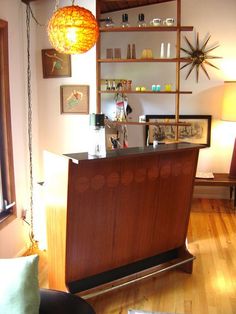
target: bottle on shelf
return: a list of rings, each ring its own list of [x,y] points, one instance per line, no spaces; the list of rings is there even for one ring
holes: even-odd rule
[[[112,82],[111,90],[116,90],[116,83],[114,79]]]
[[[111,90],[111,85],[109,80],[106,80],[106,90]]]
[[[167,58],[170,58],[170,43],[168,43],[167,46]]]
[[[145,17],[144,19],[144,14],[142,13],[141,12],[138,16],[138,22],[137,23],[138,27],[145,27],[146,26]]]
[[[132,80],[128,80],[127,83],[127,90],[130,91],[132,90]]]
[[[131,46],[132,45],[128,44],[127,49],[127,59],[131,59],[132,54],[131,53]]]
[[[128,21],[128,14],[126,13],[124,14],[122,14],[122,20],[121,27],[129,27],[130,25]]]
[[[164,58],[164,43],[161,43],[160,56],[160,58]]]
[[[132,56],[131,54],[132,59],[136,59],[136,49],[135,44],[132,44]]]

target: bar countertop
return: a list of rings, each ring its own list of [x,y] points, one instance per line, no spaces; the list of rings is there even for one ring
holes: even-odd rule
[[[64,154],[64,156],[68,157],[76,161],[95,160],[100,159],[107,159],[121,157],[135,156],[139,155],[157,153],[174,152],[182,150],[194,149],[198,148],[199,149],[205,147],[204,145],[185,143],[175,143],[173,144],[161,144],[159,145],[155,148],[152,147],[154,146],[135,147],[120,149],[112,150],[108,150],[105,157],[101,157],[91,156],[88,155],[88,152],[74,153]]]

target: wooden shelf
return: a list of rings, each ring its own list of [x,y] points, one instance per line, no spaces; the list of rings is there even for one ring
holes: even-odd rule
[[[213,173],[214,177],[214,178],[209,179],[203,178],[195,178],[195,182],[194,184],[198,186],[226,186],[230,187],[230,200],[232,197],[233,191],[234,193],[234,209],[236,206],[236,179],[232,178],[230,178],[228,173]]]
[[[159,62],[174,62],[172,63],[179,62],[189,62],[192,60],[189,58],[150,58],[130,59],[121,59],[116,58],[118,59],[98,59],[97,61],[100,63],[136,63]]]
[[[183,26],[179,27],[175,26],[153,26],[139,27],[135,27],[129,26],[131,27],[106,27],[108,28],[103,27],[99,29],[101,33],[102,32],[148,32],[152,31],[156,32],[159,31],[163,32],[170,31],[176,32],[177,30],[184,31],[191,31],[193,30],[193,26]]]
[[[142,91],[133,91],[135,90],[127,91],[129,90],[125,91],[109,90],[99,90],[98,93],[101,94],[112,94],[116,93],[133,94],[192,94],[192,91],[148,91],[150,90]]]
[[[113,121],[108,125],[112,125],[111,124],[115,126],[116,125],[157,125],[162,126],[166,125],[173,126],[190,126],[191,124],[192,123],[182,122],[147,122],[129,121]]]

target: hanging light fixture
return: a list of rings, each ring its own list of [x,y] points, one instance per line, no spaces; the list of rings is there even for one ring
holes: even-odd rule
[[[62,53],[69,54],[79,54],[84,53],[91,49],[95,44],[98,38],[98,25],[96,20],[93,14],[88,10],[82,7],[75,5],[73,0],[72,1],[72,5],[60,8],[55,11],[48,24],[48,33],[49,39],[53,47],[58,51]]]

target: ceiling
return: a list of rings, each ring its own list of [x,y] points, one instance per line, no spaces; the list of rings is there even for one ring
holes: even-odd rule
[[[140,1],[132,0],[123,1],[109,0],[97,0],[97,2],[100,7],[101,13],[107,13],[120,10],[128,9],[136,7],[154,4],[163,2],[174,1],[172,0],[138,0]],[[43,1],[41,0],[22,0],[22,2],[27,3],[34,1]],[[48,0],[50,1],[52,0]]]
[[[142,0],[138,1],[130,0],[124,1],[106,0],[107,1],[100,0],[102,1],[98,1],[100,6],[101,13],[107,13],[115,11],[127,9],[137,7],[154,4],[164,2],[173,1],[171,0]]]

